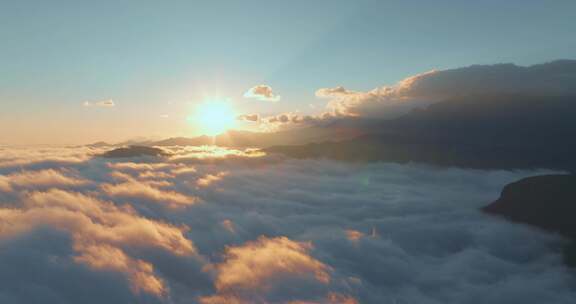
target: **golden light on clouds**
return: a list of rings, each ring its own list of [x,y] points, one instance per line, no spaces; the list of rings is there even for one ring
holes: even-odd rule
[[[197,125],[203,135],[214,136],[223,133],[231,128],[235,125],[237,115],[228,100],[222,99],[207,99],[196,107],[194,114],[189,119],[189,121]]]

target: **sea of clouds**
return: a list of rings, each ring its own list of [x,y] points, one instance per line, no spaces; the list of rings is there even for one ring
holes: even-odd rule
[[[565,241],[558,236],[483,214],[477,209],[496,199],[504,185],[515,180],[548,171],[491,171],[433,167],[415,164],[365,163],[346,163],[324,160],[295,160],[256,152],[208,148],[169,148],[173,156],[164,158],[109,159],[94,157],[103,150],[87,147],[0,147],[0,303],[203,303],[291,303],[373,304],[444,303],[572,303],[576,297],[574,273],[562,263],[561,248]]]

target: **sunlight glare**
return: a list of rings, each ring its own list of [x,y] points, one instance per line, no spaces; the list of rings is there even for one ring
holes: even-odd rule
[[[203,135],[214,136],[221,134],[234,126],[236,119],[236,115],[229,102],[230,101],[218,99],[216,100],[207,100],[200,104],[196,109],[195,115],[193,116],[193,120],[198,124]]]

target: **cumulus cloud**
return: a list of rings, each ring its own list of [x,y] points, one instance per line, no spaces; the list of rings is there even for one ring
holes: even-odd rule
[[[469,96],[490,96],[509,95],[540,96],[557,96],[576,95],[576,89],[573,84],[576,80],[576,61],[570,60],[560,60],[552,62],[525,67],[512,64],[479,65],[445,70],[434,70],[409,77],[392,86],[383,86],[367,92],[358,92],[349,90],[341,86],[333,88],[323,88],[316,91],[318,97],[333,99],[328,106],[329,111],[337,115],[386,118],[399,115],[412,108],[443,100]]]
[[[246,98],[253,98],[258,100],[275,102],[279,101],[281,97],[279,95],[275,94],[271,87],[267,85],[258,85],[249,89],[249,90],[245,92],[243,96]]]
[[[347,229],[345,232],[348,239],[353,242],[357,242],[366,235],[362,232],[352,229]]]
[[[85,101],[83,104],[84,107],[96,107],[105,108],[114,107],[115,105],[114,101],[110,99],[106,100],[94,101]]]
[[[76,147],[1,151],[0,162],[24,161],[16,156],[23,153],[35,157],[34,163],[0,168],[0,303],[205,303],[354,304],[411,303],[572,303],[576,293],[573,288],[576,280],[562,260],[560,249],[565,241],[559,236],[483,214],[478,209],[495,199],[505,184],[526,176],[547,173],[551,171],[492,171],[438,168],[415,164],[346,163],[324,160],[295,160],[252,155],[240,150],[226,152],[220,149],[169,147],[170,155],[163,159],[136,158],[120,162],[90,156],[95,150]],[[167,193],[202,200],[201,204],[178,204]],[[73,162],[45,161],[65,156],[75,158]],[[26,183],[14,184],[8,176],[18,177]],[[34,186],[31,180],[45,181],[47,186]],[[84,182],[72,185],[62,176]],[[179,208],[161,208],[173,205]]]
[[[219,303],[223,298],[233,302],[244,303],[252,303],[262,296],[270,297],[270,294],[281,293],[287,290],[297,291],[296,284],[307,285],[319,283],[326,284],[330,283],[329,267],[321,262],[308,255],[308,251],[313,247],[310,243],[296,242],[285,237],[271,238],[262,237],[257,240],[240,246],[227,248],[225,254],[225,261],[221,264],[216,266],[218,274],[215,285],[219,294],[201,299],[200,303]],[[300,295],[292,293],[292,298]]]
[[[83,263],[95,269],[100,270],[116,271],[124,273],[130,282],[132,290],[136,293],[145,292],[160,296],[166,293],[166,288],[163,281],[154,274],[153,266],[149,263],[139,260],[131,258],[125,254],[122,250],[108,245],[86,245],[82,244],[75,247],[83,253],[73,259],[77,262]]]

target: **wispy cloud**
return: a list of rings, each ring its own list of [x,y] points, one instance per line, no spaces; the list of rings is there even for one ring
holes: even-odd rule
[[[109,99],[108,100],[92,101],[85,101],[83,104],[84,107],[99,107],[104,108],[115,107],[115,103],[113,100]]]

